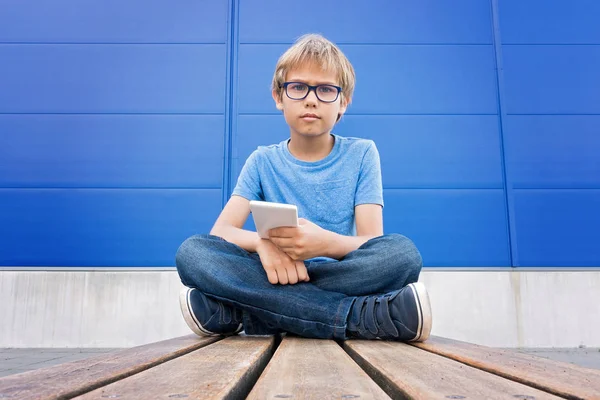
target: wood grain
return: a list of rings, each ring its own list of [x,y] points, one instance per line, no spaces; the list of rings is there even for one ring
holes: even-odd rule
[[[143,372],[85,394],[77,399],[154,399],[158,398],[171,399],[175,398],[196,399],[240,399],[245,397],[271,357],[275,348],[276,337],[253,337],[233,336]]]
[[[285,337],[275,354],[248,397],[248,399],[265,399],[282,398],[305,399],[348,399],[352,398],[371,399],[390,399],[383,390],[376,385],[368,376],[341,348],[337,343],[331,340],[321,340]]]
[[[220,338],[201,338],[195,335],[189,335],[181,337],[136,347],[81,360],[0,378],[0,398],[29,399],[68,399],[91,390],[132,375],[220,340]]]
[[[528,354],[520,353],[514,350],[498,349],[437,337],[431,337],[428,341],[421,343],[413,343],[414,346],[461,362],[486,371],[565,397],[575,399],[600,399],[600,370],[584,368],[568,363],[551,360]]]
[[[379,341],[352,341],[344,342],[344,347],[348,352],[369,374],[372,378],[382,386],[392,398],[424,399],[525,399],[557,399],[555,396],[527,386],[480,370],[441,356],[399,342]]]

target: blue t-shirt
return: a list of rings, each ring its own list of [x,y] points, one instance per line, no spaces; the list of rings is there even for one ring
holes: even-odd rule
[[[369,203],[383,205],[383,197],[380,159],[375,143],[371,140],[333,135],[335,141],[332,151],[324,159],[314,162],[300,161],[292,155],[288,148],[289,139],[278,144],[267,146],[260,146],[250,155],[242,169],[233,193],[247,199],[292,204],[298,206],[298,217],[307,219],[325,229],[347,236],[356,235],[354,212],[354,206]]]

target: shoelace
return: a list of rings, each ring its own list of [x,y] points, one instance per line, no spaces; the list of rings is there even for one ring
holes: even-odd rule
[[[353,308],[353,313],[351,317],[350,326],[358,328],[358,333],[364,336],[367,332],[376,337],[397,337],[399,334],[397,328],[393,323],[389,311],[389,304],[390,296],[383,296],[379,297],[373,296],[364,296],[356,298]]]

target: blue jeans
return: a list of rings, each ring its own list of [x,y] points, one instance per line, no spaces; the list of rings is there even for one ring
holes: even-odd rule
[[[226,304],[242,310],[244,330],[248,335],[262,335],[286,332],[309,338],[346,339],[346,320],[353,302],[357,296],[382,294],[401,289],[408,284],[418,280],[422,264],[421,255],[411,240],[399,234],[391,234],[371,239],[339,261],[305,261],[311,281],[290,285],[272,285],[268,280],[257,253],[251,253],[236,245],[216,236],[208,235],[196,235],[186,239],[177,251],[176,260],[177,270],[184,286],[195,288],[212,298],[219,300]]]

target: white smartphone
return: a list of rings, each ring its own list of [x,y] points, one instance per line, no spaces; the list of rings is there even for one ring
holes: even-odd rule
[[[297,207],[295,205],[252,200],[250,203],[250,208],[257,231],[260,237],[266,239],[269,237],[268,232],[271,229],[279,227],[298,227]]]

